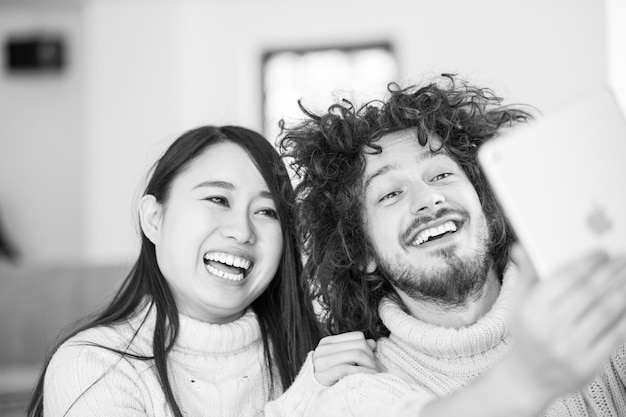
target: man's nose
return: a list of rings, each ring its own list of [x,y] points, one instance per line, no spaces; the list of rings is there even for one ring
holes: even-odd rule
[[[411,212],[416,214],[421,212],[432,211],[436,210],[436,206],[443,204],[445,201],[445,197],[442,191],[438,187],[422,182],[417,182],[411,188],[411,204],[410,208]]]

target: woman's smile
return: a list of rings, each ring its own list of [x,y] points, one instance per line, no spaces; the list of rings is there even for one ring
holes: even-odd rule
[[[237,282],[242,281],[247,276],[253,265],[251,260],[225,252],[209,252],[204,255],[203,259],[207,270],[212,274],[222,278]]]

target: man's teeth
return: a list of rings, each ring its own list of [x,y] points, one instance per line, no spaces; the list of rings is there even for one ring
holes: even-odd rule
[[[205,254],[204,258],[207,270],[212,274],[217,276],[223,278],[235,281],[241,281],[244,277],[244,271],[236,273],[227,272],[213,265],[208,263],[209,261],[218,262],[225,265],[245,270],[249,269],[252,264],[250,260],[227,253],[221,253],[214,252]]]
[[[420,232],[412,243],[413,245],[417,246],[429,240],[429,238],[438,236],[448,232],[455,232],[457,229],[455,223],[451,221],[448,221],[443,224],[437,227],[428,228]]]

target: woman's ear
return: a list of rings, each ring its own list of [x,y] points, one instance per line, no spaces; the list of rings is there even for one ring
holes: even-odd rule
[[[374,259],[370,256],[365,267],[365,271],[367,274],[371,274],[375,272],[377,268],[377,265]]]
[[[153,244],[156,244],[158,240],[162,216],[163,208],[153,195],[148,194],[143,196],[139,205],[139,210],[140,224],[143,232]]]

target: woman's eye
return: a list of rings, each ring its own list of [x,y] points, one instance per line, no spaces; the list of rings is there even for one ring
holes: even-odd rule
[[[380,202],[396,197],[397,195],[401,194],[401,191],[394,191],[384,195],[379,201]]]
[[[438,181],[448,177],[449,176],[453,174],[447,172],[438,175],[433,178],[433,181]]]
[[[218,205],[222,206],[229,207],[229,204],[227,199],[223,197],[215,196],[211,197],[204,199]]]
[[[269,217],[273,218],[278,219],[278,214],[276,210],[267,208],[269,209],[262,209],[256,212],[258,213],[258,214]]]

